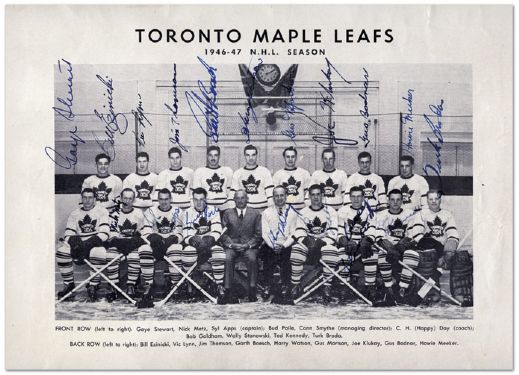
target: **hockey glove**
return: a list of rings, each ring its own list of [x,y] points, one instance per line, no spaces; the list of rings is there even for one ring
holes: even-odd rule
[[[200,246],[201,242],[201,237],[199,235],[195,235],[191,237],[188,242],[189,244],[190,245],[196,248],[198,248]]]
[[[361,255],[362,259],[366,259],[372,257],[374,253],[373,248],[373,244],[374,242],[372,238],[368,237],[364,237],[360,240],[359,244],[359,248]]]
[[[84,244],[80,236],[70,236],[68,239],[68,243],[71,249],[71,255],[73,259],[81,259],[83,258],[84,248]]]
[[[95,235],[84,241],[84,247],[86,252],[89,253],[92,248],[97,247],[103,246],[103,241],[96,235]]]
[[[438,255],[439,254],[440,254],[443,248],[442,244],[432,237],[428,236],[424,236],[418,243],[417,245],[418,249],[422,250],[431,249],[435,249]]]
[[[154,234],[150,234],[147,238],[150,243],[151,248],[152,246],[153,255],[155,259],[159,260],[163,259],[164,255],[166,254],[166,250],[163,239],[159,234],[153,233]]]
[[[346,248],[347,245],[349,241],[347,237],[348,236],[342,236],[338,239],[337,244],[339,248]]]
[[[216,242],[214,238],[215,237],[209,236],[208,235],[206,236],[201,237],[201,246],[204,248],[211,248],[216,245]]]
[[[346,254],[349,256],[355,256],[357,252],[357,244],[353,241],[348,241],[348,242],[345,248]]]
[[[164,238],[164,240],[165,248],[168,249],[171,245],[180,243],[179,242],[178,237],[175,235],[171,235],[171,236]]]

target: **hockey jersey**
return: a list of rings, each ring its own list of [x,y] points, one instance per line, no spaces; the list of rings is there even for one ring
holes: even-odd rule
[[[140,209],[146,209],[152,206],[155,199],[156,201],[155,191],[157,184],[157,175],[154,173],[147,172],[149,173],[143,175],[136,173],[132,173],[125,178],[123,182],[123,189],[128,188],[132,189],[135,193],[135,200],[133,206]]]
[[[234,207],[234,202],[229,199],[230,195],[230,190],[232,182],[233,172],[229,167],[221,166],[217,168],[203,167],[197,169],[194,174],[193,183],[193,189],[200,187],[204,188],[208,192],[207,199],[207,204],[215,207],[222,211],[226,209]]]
[[[110,214],[110,237],[129,237],[138,236],[142,234],[145,224],[145,220],[143,212],[139,209],[132,208],[131,211],[126,213],[121,210],[120,212],[115,211]]]
[[[74,210],[69,216],[67,221],[65,233],[65,241],[71,236],[80,236],[84,241],[95,235],[99,235],[102,241],[106,241],[109,237],[109,219],[107,210],[101,207],[96,206],[88,211],[82,208],[83,207]]]
[[[329,245],[333,244],[336,242],[338,230],[338,222],[337,213],[335,210],[323,205],[320,209],[314,210],[311,206],[303,208],[300,212],[295,233],[295,237],[300,243],[306,236],[310,236],[321,239]]]
[[[196,235],[202,236],[209,235],[213,237],[218,242],[223,230],[220,218],[220,213],[217,208],[210,206],[206,206],[205,210],[201,212],[197,211],[193,206],[183,211],[182,219],[183,227],[183,235],[185,243],[189,243],[190,238]]]
[[[381,210],[387,207],[387,200],[385,186],[381,177],[374,173],[362,174],[360,172],[356,172],[349,177],[345,189],[345,198],[344,202],[346,206],[351,204],[349,193],[350,189],[355,186],[360,187],[364,192],[364,197],[368,204],[375,210]]]
[[[430,233],[432,237],[444,245],[448,239],[453,239],[459,241],[459,235],[454,218],[451,212],[442,209],[438,212],[434,212],[427,208],[425,208],[420,213],[421,221],[424,227],[424,233]]]
[[[193,182],[193,175],[194,173],[192,169],[187,167],[181,167],[179,170],[167,169],[159,173],[156,191],[158,191],[165,188],[172,192],[172,203],[177,206],[184,209],[191,207],[191,189]]]
[[[280,185],[285,187],[287,194],[287,203],[292,205],[297,209],[302,209],[305,205],[305,200],[307,196],[309,184],[311,177],[308,171],[302,168],[296,168],[291,170],[286,168],[278,171],[274,174],[273,180],[274,186]]]
[[[402,191],[402,196],[403,202],[402,207],[417,211],[426,206],[427,194],[429,186],[424,177],[415,174],[410,177],[406,178],[399,176],[397,176],[391,179],[388,184],[388,193],[394,189],[398,189]]]
[[[333,171],[327,172],[323,170],[317,170],[312,174],[309,185],[310,186],[314,184],[320,184],[323,188],[324,192],[323,203],[328,206],[338,210],[343,206],[344,201],[344,197],[347,181],[347,175],[344,170],[334,169]]]
[[[257,166],[253,169],[241,168],[235,171],[233,176],[231,188],[231,195],[230,199],[233,199],[235,192],[240,189],[244,189],[247,193],[248,197],[248,206],[255,209],[264,210],[267,206],[272,205],[272,196],[273,182],[271,174],[269,170],[262,166]]]
[[[168,237],[172,235],[177,235],[179,238],[179,242],[181,242],[183,237],[182,234],[183,226],[181,221],[182,211],[179,207],[171,206],[170,210],[164,211],[158,206],[154,206],[146,210],[144,215],[145,219],[142,235],[146,237],[152,233],[157,233],[163,237]]]
[[[377,213],[377,233],[376,240],[382,239],[386,239],[395,244],[405,237],[418,241],[423,236],[424,228],[420,218],[420,214],[408,209],[400,209],[399,213],[394,214],[387,210]]]
[[[88,188],[93,189],[96,200],[96,205],[104,208],[110,210],[116,206],[119,199],[122,188],[122,180],[118,177],[112,174],[105,177],[101,177],[94,175],[87,177],[83,182],[81,190]]]
[[[375,240],[377,234],[376,227],[376,215],[365,206],[358,209],[353,208],[350,204],[341,208],[338,212],[338,237],[342,236],[346,236],[348,240],[358,243],[363,237],[368,236]]]
[[[262,238],[269,247],[273,248],[275,244],[279,244],[285,247],[291,246],[295,240],[295,232],[297,225],[299,214],[292,205],[286,205],[283,207],[278,207],[272,206],[267,208],[262,214]]]

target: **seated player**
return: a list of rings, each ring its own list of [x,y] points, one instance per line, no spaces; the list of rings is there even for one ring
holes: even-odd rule
[[[79,263],[85,258],[89,259],[94,266],[104,266],[106,259],[106,250],[102,243],[109,238],[109,234],[108,212],[103,208],[97,207],[93,189],[87,188],[81,191],[82,207],[74,210],[68,218],[63,242],[58,248],[56,252],[57,264],[65,286],[57,295],[59,299],[65,296],[75,288],[74,279],[73,260]],[[89,299],[92,303],[97,300],[97,291],[100,279],[100,275],[96,275],[89,283],[87,288]],[[95,272],[92,270],[91,275]]]
[[[158,206],[149,208],[145,213],[145,224],[143,228],[143,235],[149,244],[140,247],[139,251],[141,271],[145,286],[145,292],[141,301],[139,302],[138,307],[153,307],[152,285],[154,277],[154,265],[156,260],[162,260],[165,255],[170,259],[174,259],[175,253],[178,254],[182,248],[182,236],[181,209],[171,205],[171,193],[168,189],[163,189],[158,192]],[[169,267],[170,274],[174,272],[174,267]]]
[[[133,207],[135,198],[135,194],[133,190],[129,188],[125,188],[121,193],[121,202],[122,206],[120,210],[117,214],[113,213],[110,225],[110,238],[107,242],[107,261],[109,262],[120,254],[126,255],[128,266],[127,293],[131,298],[135,297],[135,285],[141,269],[140,264],[139,249],[146,243],[141,236],[144,225],[144,216],[141,210]],[[117,260],[108,267],[108,277],[115,282],[119,283],[119,274],[120,260]],[[111,293],[106,296],[109,303],[118,298],[118,292],[113,287]],[[146,252],[146,247],[142,251]]]
[[[135,197],[133,207],[142,211],[143,212],[153,205],[153,201],[155,199],[155,189],[157,185],[157,174],[149,172],[149,155],[145,152],[138,152],[136,158],[136,173],[129,174],[123,181],[123,189],[129,188],[135,192]]]
[[[117,206],[120,193],[122,189],[122,181],[118,176],[109,173],[109,170],[111,159],[107,154],[98,154],[95,158],[97,173],[98,174],[87,177],[82,184],[82,191],[87,188],[92,189],[95,195],[96,201],[96,206],[105,208],[109,212]]]
[[[350,189],[349,193],[351,205],[342,207],[338,212],[338,237],[339,259],[340,274],[350,282],[350,274],[355,279],[360,275],[358,273],[363,263],[365,284],[365,291],[369,300],[374,301],[375,297],[375,286],[378,258],[378,254],[374,252],[372,248],[376,234],[376,217],[374,212],[365,204],[363,190],[359,187],[355,186]],[[342,288],[341,291],[341,302],[346,302],[346,299],[352,296],[349,289]],[[351,281],[355,287],[356,279]]]
[[[318,265],[321,258],[332,270],[336,268],[338,261],[338,250],[336,246],[337,230],[338,223],[337,212],[333,209],[323,205],[323,190],[321,185],[314,184],[308,189],[310,197],[310,206],[302,209],[299,216],[295,233],[296,243],[292,246],[292,250],[290,259],[291,265],[291,279],[292,287],[291,296],[294,300],[301,292],[300,282],[303,274],[303,268],[305,263],[314,264]],[[324,284],[323,293],[323,304],[328,304],[331,300],[331,280]],[[324,277],[328,277],[332,275],[331,271],[324,267],[323,270]]]

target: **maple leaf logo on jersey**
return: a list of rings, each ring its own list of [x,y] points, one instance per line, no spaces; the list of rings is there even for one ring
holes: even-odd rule
[[[324,191],[324,196],[327,197],[335,197],[335,191],[337,190],[338,186],[338,184],[334,184],[333,180],[329,177],[325,182],[320,184]]]
[[[189,182],[186,180],[180,175],[178,175],[175,180],[171,180],[170,183],[172,187],[172,193],[182,195],[186,194],[186,188]]]
[[[429,228],[432,235],[436,237],[441,237],[444,235],[444,231],[447,223],[442,223],[441,219],[440,219],[437,215],[433,221],[434,222],[427,222],[427,224]]]
[[[242,180],[242,183],[245,189],[248,194],[258,194],[258,188],[261,182],[261,180],[257,180],[253,177],[252,173],[248,178],[247,180]]]
[[[223,192],[223,185],[225,181],[225,178],[220,178],[215,172],[211,178],[212,179],[206,179],[207,184],[208,182],[209,187],[209,191],[214,192]]]
[[[393,225],[389,225],[388,228],[392,237],[400,238],[404,238],[407,227],[407,225],[404,225],[402,221],[400,219],[396,219]]]
[[[167,234],[172,232],[173,230],[173,223],[169,221],[166,217],[164,217],[161,222],[160,221],[157,225],[158,232],[162,234]]]
[[[366,199],[375,198],[375,194],[374,193],[376,189],[376,185],[373,185],[369,179],[367,179],[364,185],[360,185],[359,187],[364,190],[364,196]]]
[[[411,203],[411,198],[414,193],[414,190],[409,190],[409,187],[405,183],[401,188],[402,195],[403,201],[404,204],[409,203]]]
[[[327,222],[323,222],[318,218],[320,217],[315,217],[312,221],[307,223],[307,227],[311,234],[317,235],[321,234],[325,232],[327,227]]]
[[[297,196],[298,194],[298,190],[301,186],[301,182],[300,181],[296,181],[294,177],[290,176],[287,181],[288,182],[283,182],[282,185],[286,190],[289,196],[290,195]]]
[[[367,222],[366,221],[362,221],[361,216],[357,214],[353,219],[353,220],[349,219],[347,220],[351,235],[362,235]]]
[[[139,185],[135,185],[135,189],[137,192],[137,198],[144,200],[149,200],[151,199],[150,195],[153,190],[154,186],[150,186],[148,182],[145,180]]]
[[[108,188],[104,181],[98,185],[99,186],[93,188],[94,193],[96,197],[96,200],[100,202],[106,202],[108,201],[108,197],[112,190],[112,188]]]
[[[119,228],[119,233],[125,236],[133,236],[137,230],[137,223],[132,224],[128,219],[126,219],[123,224],[118,226]]]
[[[209,232],[210,228],[210,224],[206,218],[204,217],[202,217],[198,222],[193,224],[195,229],[196,229],[196,234],[199,235],[203,235]]]
[[[95,232],[96,228],[97,221],[96,219],[92,220],[92,218],[87,214],[83,219],[78,222],[80,228],[82,233],[90,233]]]

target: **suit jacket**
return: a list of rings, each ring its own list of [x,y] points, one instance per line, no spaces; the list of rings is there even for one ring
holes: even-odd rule
[[[225,211],[222,220],[222,225],[225,229],[225,231],[221,237],[221,242],[224,247],[229,247],[233,243],[246,244],[253,248],[258,248],[262,242],[261,229],[261,216],[260,212],[250,207],[247,207],[244,217],[240,220],[236,207]]]

